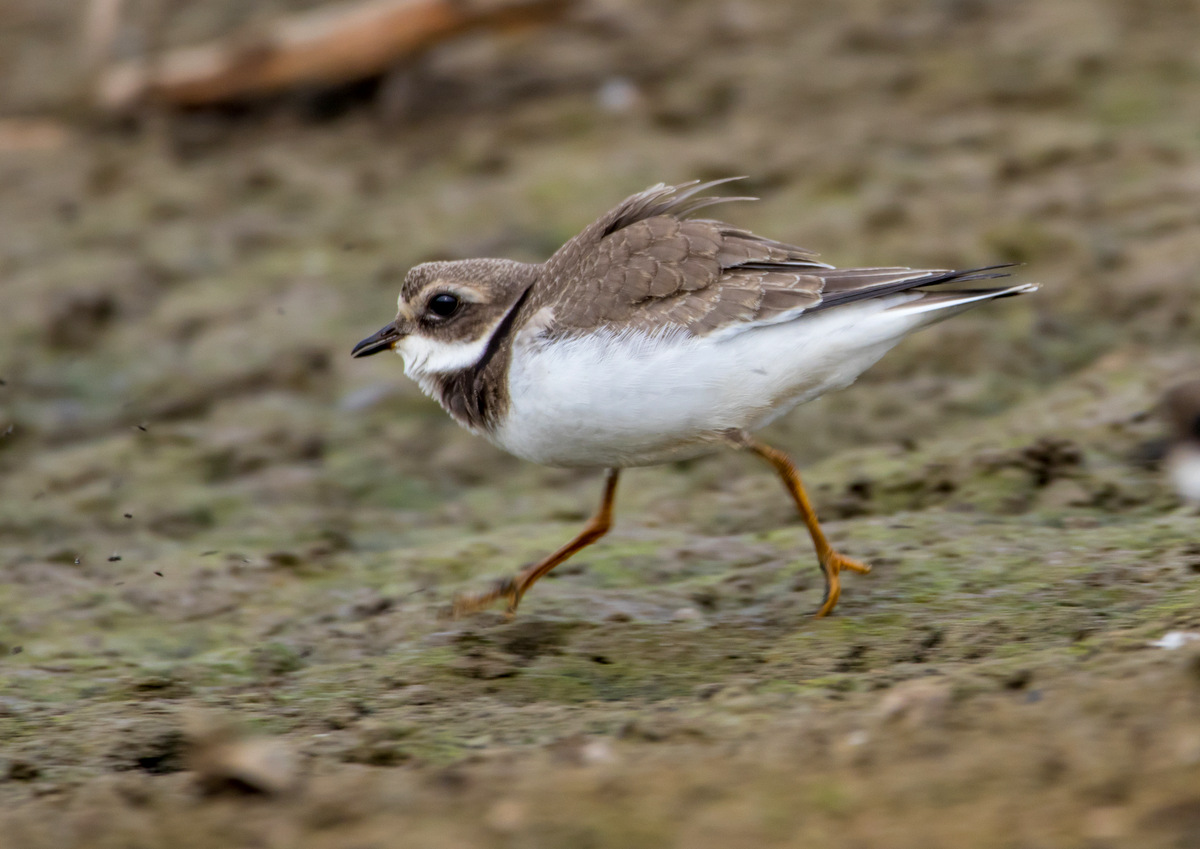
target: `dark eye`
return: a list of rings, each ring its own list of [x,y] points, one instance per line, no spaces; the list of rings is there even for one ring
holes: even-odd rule
[[[447,318],[453,315],[460,308],[460,301],[458,297],[454,295],[446,293],[440,293],[431,298],[428,304],[428,308],[433,314],[442,318]]]

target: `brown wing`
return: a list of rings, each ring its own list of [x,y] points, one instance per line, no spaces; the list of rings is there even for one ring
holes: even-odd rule
[[[683,217],[707,205],[744,198],[696,197],[700,192],[724,181],[675,187],[657,186],[627,199],[566,244],[549,261],[526,306],[531,313],[548,307],[554,315],[548,333],[570,335],[607,327],[652,332],[676,330],[699,336],[719,331],[790,319],[809,311],[924,285],[976,277],[982,269],[966,272],[927,271],[902,268],[834,269],[817,261],[811,251],[763,238],[719,221]]]

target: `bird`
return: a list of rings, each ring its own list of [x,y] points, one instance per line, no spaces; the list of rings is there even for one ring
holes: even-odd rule
[[[736,178],[656,185],[627,198],[571,238],[541,264],[487,258],[428,262],[413,266],[401,284],[396,318],[352,348],[353,358],[393,350],[401,356],[405,372],[459,424],[519,458],[548,466],[606,470],[600,506],[574,538],[550,555],[480,592],[457,594],[450,609],[459,616],[505,601],[509,617],[538,579],[609,532],[621,470],[688,459],[730,448],[748,451],[773,466],[806,526],[824,579],[824,594],[815,616],[827,616],[839,602],[842,572],[868,573],[870,566],[836,551],[828,540],[793,462],[786,453],[755,438],[754,433],[802,403],[847,386],[909,333],[988,301],[1032,292],[1037,284],[945,289],[944,285],[1008,276],[1010,263],[962,270],[895,267],[838,268],[817,260],[817,254],[696,213],[715,204],[758,199],[709,193]]]
[[[1193,505],[1200,505],[1200,379],[1194,379],[1174,386],[1164,395],[1162,406],[1170,432],[1168,445],[1165,458],[1168,475],[1181,499]]]

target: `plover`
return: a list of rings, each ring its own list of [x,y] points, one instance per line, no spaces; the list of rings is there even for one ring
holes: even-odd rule
[[[867,573],[870,567],[835,551],[824,534],[795,467],[786,454],[755,439],[753,433],[800,404],[847,385],[909,333],[986,301],[1032,291],[1032,284],[950,291],[933,286],[1004,276],[999,265],[960,271],[895,267],[837,268],[818,261],[811,251],[765,238],[720,221],[690,216],[716,203],[754,199],[703,194],[728,180],[653,186],[622,201],[539,265],[489,258],[425,263],[410,269],[399,293],[397,318],[352,348],[356,358],[394,349],[403,359],[405,371],[461,425],[516,456],[545,465],[607,469],[601,505],[581,532],[559,550],[481,593],[456,597],[454,611],[462,614],[505,599],[510,615],[536,580],[609,531],[620,470],[695,457],[727,447],[749,450],[773,465],[807,526],[825,582],[825,595],[816,615],[828,615],[839,600],[841,570]]]
[[[1164,396],[1163,407],[1170,430],[1166,461],[1168,474],[1177,492],[1183,500],[1194,505],[1200,505],[1200,380],[1192,380],[1174,387]]]

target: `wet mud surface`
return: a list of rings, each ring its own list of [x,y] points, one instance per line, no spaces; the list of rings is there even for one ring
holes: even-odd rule
[[[0,846],[511,846],[1182,847],[1200,845],[1200,644],[1165,634],[1200,632],[1200,518],[1165,486],[1155,405],[1166,387],[1199,373],[1200,5],[944,2],[588,4],[553,31],[474,38],[433,52],[381,100],[287,100],[241,116],[181,115],[135,131],[79,123],[61,150],[0,153]],[[835,617],[812,620],[822,588],[806,534],[770,468],[732,453],[624,475],[613,533],[536,585],[511,623],[499,611],[452,621],[443,615],[454,593],[480,589],[570,539],[596,505],[602,475],[522,464],[458,429],[384,357],[352,362],[349,347],[390,319],[402,274],[417,261],[488,254],[538,260],[622,196],[652,183],[743,174],[762,201],[722,211],[738,225],[819,250],[830,263],[960,267],[1015,260],[1040,293],[984,307],[909,339],[851,388],[800,409],[762,435],[796,457],[835,545],[875,570],[847,577]],[[73,18],[68,4],[25,4],[8,9],[20,75],[2,90],[11,108],[58,108],[68,84],[54,59]],[[179,41],[221,24],[194,11],[175,20]]]

